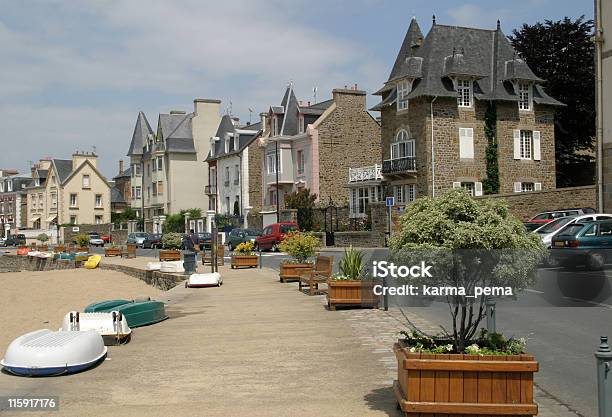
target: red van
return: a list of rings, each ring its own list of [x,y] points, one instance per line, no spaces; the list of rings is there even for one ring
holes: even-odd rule
[[[292,231],[298,230],[298,224],[294,222],[283,222],[271,224],[264,228],[262,234],[255,239],[255,249],[278,251],[278,246],[286,234]]]

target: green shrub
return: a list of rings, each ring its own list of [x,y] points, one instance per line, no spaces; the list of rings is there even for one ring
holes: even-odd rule
[[[320,246],[320,240],[312,234],[296,231],[287,234],[279,246],[280,250],[289,254],[293,259],[295,263],[305,263],[312,257],[313,257]]]
[[[37,240],[43,243],[47,242],[49,240],[49,236],[46,234],[44,233],[42,233],[37,236]]]
[[[336,274],[333,278],[337,280],[341,279],[352,280],[358,280],[363,278],[364,267],[363,262],[363,252],[356,250],[351,246],[350,248],[345,250],[344,258],[339,262],[339,266],[340,274]]]
[[[81,247],[88,246],[89,244],[90,237],[88,235],[84,234],[78,234],[74,239],[77,245]]]
[[[164,248],[169,249],[179,249],[181,246],[182,241],[182,237],[180,233],[171,232],[169,233],[165,233],[162,237],[162,244]]]

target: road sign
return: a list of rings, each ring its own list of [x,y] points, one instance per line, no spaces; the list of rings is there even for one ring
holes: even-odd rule
[[[391,207],[394,206],[394,197],[386,197],[386,205],[387,207]]]

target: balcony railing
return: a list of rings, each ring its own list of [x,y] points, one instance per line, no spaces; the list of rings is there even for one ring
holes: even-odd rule
[[[206,185],[205,188],[205,194],[210,195],[216,195],[217,193],[217,189],[216,185]]]
[[[416,172],[416,157],[404,157],[402,158],[392,159],[383,161],[382,173],[385,174],[401,173],[406,172]]]
[[[382,175],[381,171],[382,169],[381,165],[375,164],[377,165],[355,168],[349,168],[349,182],[356,182],[369,181],[382,180]]]

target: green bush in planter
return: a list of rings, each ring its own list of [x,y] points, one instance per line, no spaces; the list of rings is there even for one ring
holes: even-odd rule
[[[331,279],[338,280],[361,280],[364,275],[363,252],[356,250],[351,246],[349,249],[345,249],[344,257],[339,263],[339,267],[340,273],[334,275]]]
[[[279,246],[280,250],[287,253],[294,259],[284,263],[308,263],[310,258],[315,255],[320,246],[320,240],[312,234],[296,231],[287,234]]]
[[[74,239],[74,240],[78,246],[83,247],[88,246],[89,244],[90,237],[88,235],[84,234],[78,234]]]
[[[165,249],[179,249],[181,246],[182,241],[182,237],[180,233],[171,232],[163,235],[161,241],[162,239],[162,244]]]
[[[43,243],[47,242],[49,240],[49,236],[46,234],[44,233],[42,233],[37,236],[37,240]]]

